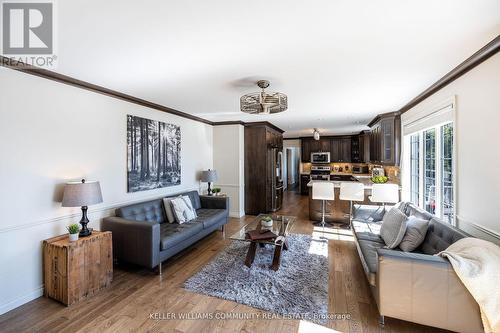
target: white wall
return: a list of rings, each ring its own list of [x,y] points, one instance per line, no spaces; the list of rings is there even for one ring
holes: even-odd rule
[[[457,151],[456,171],[457,175],[457,223],[459,227],[473,234],[487,238],[500,234],[500,217],[496,208],[500,202],[500,173],[497,169],[500,165],[500,54],[497,54],[428,98],[407,112],[402,116],[407,116],[430,108],[455,95],[456,99],[456,107],[455,140]]]
[[[65,226],[80,219],[80,210],[76,208],[62,208],[57,200],[61,197],[62,185],[69,180],[78,180],[83,177],[100,181],[104,198],[104,203],[89,208],[90,227],[99,227],[99,218],[112,214],[114,207],[133,202],[190,189],[198,189],[200,185],[197,179],[199,171],[213,167],[213,130],[212,126],[154,110],[85,90],[3,68],[0,68],[0,245],[0,314],[42,295],[42,240],[65,233]],[[126,153],[126,114],[139,116],[176,124],[181,127],[182,144],[181,148],[182,178],[181,185],[167,188],[127,194]]]
[[[226,193],[230,198],[230,216],[235,217],[240,217],[244,215],[244,126],[240,125],[221,125],[219,126],[214,126],[213,132],[214,160],[214,168],[217,172],[218,176],[218,180],[215,185],[221,188],[222,192]]]

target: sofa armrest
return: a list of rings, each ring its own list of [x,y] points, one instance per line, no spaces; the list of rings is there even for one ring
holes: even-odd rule
[[[113,253],[117,259],[136,264],[150,268],[156,267],[159,263],[160,237],[160,224],[153,222],[128,220],[118,217],[110,217],[102,219],[102,231],[111,231],[113,235]]]
[[[229,208],[229,197],[225,196],[200,196],[201,208],[210,209],[224,209],[228,210]]]
[[[377,289],[377,298],[380,314],[387,316],[455,331],[468,332],[482,332],[482,327],[478,305],[455,273],[450,263],[445,259],[437,256],[415,253],[410,253],[387,249],[377,249],[378,261],[377,279],[376,283]]]

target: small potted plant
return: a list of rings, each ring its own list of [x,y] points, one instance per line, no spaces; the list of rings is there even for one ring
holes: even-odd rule
[[[213,192],[215,196],[219,196],[221,191],[221,188],[213,188],[212,192]]]
[[[261,219],[261,223],[262,227],[267,228],[272,228],[273,224],[273,221],[271,217],[270,216],[266,216]]]
[[[72,242],[77,241],[79,237],[79,233],[80,229],[78,224],[72,224],[66,227],[69,233],[69,241]]]

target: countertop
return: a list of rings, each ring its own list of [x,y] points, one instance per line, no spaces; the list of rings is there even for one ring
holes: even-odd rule
[[[353,175],[357,180],[365,186],[365,189],[371,189],[373,184],[374,184],[371,180],[371,176],[367,175]],[[314,180],[310,180],[307,185],[308,187],[312,187],[312,184],[316,182],[328,182],[333,183],[335,188],[340,188],[340,185],[341,181],[334,181]],[[399,184],[396,182],[389,180],[386,184]]]

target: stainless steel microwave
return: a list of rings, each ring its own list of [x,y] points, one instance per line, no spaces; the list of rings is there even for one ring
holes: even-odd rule
[[[312,153],[311,154],[311,163],[317,163],[315,164],[326,163],[330,163],[330,153],[328,152],[314,152]]]

